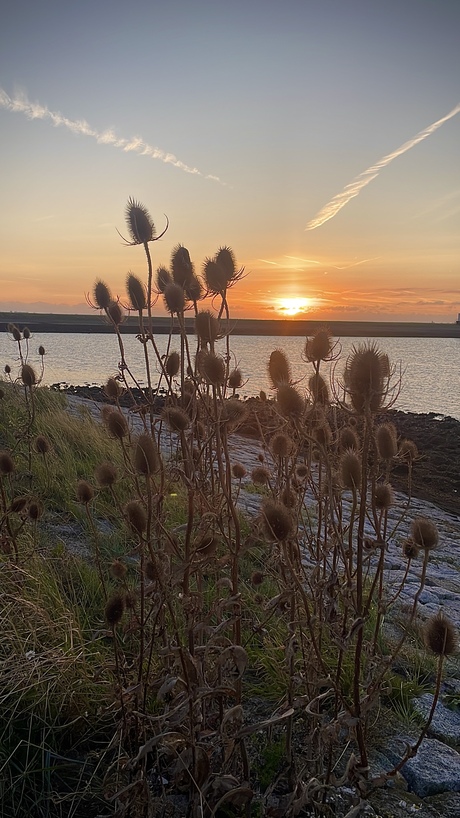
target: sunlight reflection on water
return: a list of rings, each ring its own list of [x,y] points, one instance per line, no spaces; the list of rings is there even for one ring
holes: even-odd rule
[[[429,412],[460,418],[460,339],[412,338],[372,338],[382,351],[386,352],[392,363],[402,368],[402,387],[395,408],[422,413]],[[39,344],[43,344],[46,351],[44,385],[60,382],[76,385],[94,384],[101,385],[109,375],[116,374],[120,357],[115,336],[108,334],[64,334],[41,333],[30,340],[30,362],[34,365],[40,364],[37,352]],[[271,394],[267,373],[267,364],[271,351],[277,348],[282,349],[290,360],[293,379],[305,385],[313,369],[301,359],[305,339],[297,337],[263,337],[235,336],[231,340],[231,349],[235,364],[240,366],[247,384],[240,390],[241,396],[255,396],[262,390]],[[145,386],[145,374],[139,342],[134,335],[123,335],[123,341],[127,360],[136,378]],[[13,372],[17,371],[18,363],[17,347],[8,334],[0,332],[0,370],[8,363]],[[362,343],[365,339],[345,338],[341,340],[342,352],[335,371],[340,378],[347,357],[353,346]],[[156,342],[161,355],[166,351],[168,335],[157,335]],[[179,350],[179,337],[174,335],[170,349]],[[194,349],[194,337],[189,335],[190,347]],[[159,370],[153,363],[152,369],[156,374]],[[224,351],[223,341],[219,350]]]

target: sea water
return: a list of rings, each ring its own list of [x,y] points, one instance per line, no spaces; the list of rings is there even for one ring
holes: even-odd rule
[[[420,413],[432,412],[460,419],[460,338],[376,338],[369,340],[387,354],[395,370],[395,381],[399,380],[395,408]],[[109,376],[117,374],[121,355],[116,336],[111,334],[40,333],[29,340],[29,362],[40,372],[39,344],[45,346],[43,385],[63,383],[69,385],[102,385]],[[292,378],[300,388],[307,388],[308,377],[312,374],[312,366],[302,359],[306,338],[271,336],[235,336],[230,338],[231,366],[240,366],[245,383],[239,391],[241,397],[258,395],[261,390],[272,395],[267,369],[270,353],[275,349],[284,350],[290,362]],[[340,384],[346,360],[353,347],[367,342],[360,338],[344,338],[337,344],[337,358],[329,364],[322,365],[321,373],[328,379],[332,374],[336,383]],[[122,335],[125,358],[134,376],[142,386],[147,383],[143,363],[143,349],[135,335]],[[18,347],[9,334],[0,332],[0,377],[6,363],[10,366],[14,377],[18,372],[19,362]],[[160,356],[166,353],[169,339],[167,335],[157,335],[156,342]],[[152,381],[157,383],[159,368],[150,346],[152,367]],[[180,339],[178,335],[171,337],[170,350],[180,350]],[[192,357],[195,349],[194,336],[188,336]],[[220,341],[217,351],[225,353],[225,341]]]

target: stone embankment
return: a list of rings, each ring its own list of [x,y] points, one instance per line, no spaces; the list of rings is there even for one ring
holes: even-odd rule
[[[416,814],[421,818],[460,818],[460,711],[446,706],[447,701],[460,703],[460,680],[452,677],[445,684],[428,734],[415,758],[407,762],[397,782],[390,788],[373,794],[363,815],[401,817]],[[418,617],[423,620],[442,610],[452,621],[460,633],[460,508],[457,514],[449,503],[449,511],[418,497],[413,497],[408,508],[408,499],[403,493],[396,493],[396,502],[390,513],[385,561],[385,585],[391,595],[403,586],[399,596],[400,609],[410,608],[420,583],[421,560],[413,560],[404,581],[408,561],[402,555],[401,544],[408,535],[412,519],[421,515],[435,522],[439,532],[439,547],[432,551],[425,586],[419,600]],[[250,488],[250,474],[255,465],[260,465],[260,454],[269,464],[270,456],[259,441],[235,433],[231,439],[230,456],[247,468],[247,477],[242,483],[238,499],[239,507],[252,518],[259,514],[261,497]],[[402,730],[400,735],[391,737],[374,761],[374,773],[390,769],[404,753],[405,745],[414,741],[414,736]],[[69,394],[68,399],[69,411],[76,415],[100,418],[100,404]],[[427,693],[414,701],[414,707],[422,719],[426,717],[432,702],[432,695]],[[164,452],[171,450],[169,433],[164,431]],[[366,535],[372,539],[374,532],[368,521]],[[135,416],[130,416],[133,427],[141,422]],[[458,671],[458,662],[454,662],[454,676]],[[308,564],[308,552],[304,557]]]

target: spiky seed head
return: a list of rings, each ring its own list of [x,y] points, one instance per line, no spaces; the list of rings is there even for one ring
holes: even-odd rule
[[[123,616],[125,608],[125,599],[124,595],[116,591],[108,600],[105,606],[105,618],[108,625],[113,628],[120,622]]]
[[[378,509],[387,510],[394,505],[395,499],[393,489],[390,483],[386,482],[376,483],[374,495],[375,504]]]
[[[28,515],[31,520],[35,522],[42,516],[43,512],[43,507],[39,500],[33,500],[29,502],[28,511]]]
[[[94,286],[93,295],[93,299],[96,306],[100,309],[107,310],[112,300],[111,294],[109,288],[102,280],[97,280]]]
[[[152,219],[146,207],[139,202],[130,197],[127,204],[125,213],[127,228],[132,240],[132,244],[145,244],[153,240],[156,235],[155,227]]]
[[[147,525],[147,515],[144,507],[138,500],[133,500],[128,503],[126,507],[126,514],[130,526],[135,532],[141,536],[145,530]]]
[[[139,436],[136,443],[134,455],[134,464],[137,471],[145,476],[150,476],[158,472],[160,465],[160,458],[157,446],[151,435],[144,433]]]
[[[425,627],[424,637],[426,646],[434,653],[439,656],[444,657],[454,654],[457,650],[458,643],[455,628],[452,622],[441,612],[440,612],[428,620]]]
[[[83,504],[87,505],[93,500],[94,496],[94,491],[91,485],[85,480],[80,480],[77,484],[76,493],[78,501]]]
[[[265,391],[264,390],[260,390],[259,394],[259,398],[261,402],[266,402],[267,400],[267,395]]]
[[[254,571],[251,576],[251,581],[252,585],[256,587],[261,585],[263,583],[264,579],[264,575],[262,571]]]
[[[208,310],[203,310],[198,312],[195,318],[195,331],[198,338],[204,343],[212,343],[219,338],[220,330],[219,323],[216,317]]]
[[[262,466],[258,466],[253,469],[251,473],[251,477],[252,481],[255,485],[264,485],[268,484],[270,478],[270,474],[267,468]]]
[[[358,491],[361,485],[362,471],[361,461],[355,450],[351,449],[345,451],[342,455],[340,462],[340,475],[342,484],[345,488]]]
[[[11,368],[7,363],[4,368],[5,375],[6,373],[8,376],[11,372]]]
[[[311,339],[307,338],[305,346],[305,356],[308,362],[317,362],[326,360],[330,355],[332,347],[332,337],[328,329],[324,328],[317,331]]]
[[[44,456],[50,451],[50,445],[48,439],[43,435],[38,435],[35,439],[34,444],[34,448],[36,452]]]
[[[186,297],[189,301],[196,302],[200,300],[203,294],[203,289],[202,285],[200,281],[196,275],[192,275],[189,281],[186,282],[184,289]]]
[[[281,503],[289,509],[295,508],[297,502],[297,498],[295,493],[292,488],[284,487],[281,493],[280,497]]]
[[[156,283],[159,293],[163,293],[167,285],[172,282],[171,276],[168,270],[163,267],[158,267],[156,275]]]
[[[121,440],[128,435],[128,425],[124,414],[116,410],[111,410],[107,416],[107,426],[110,434],[116,439]]]
[[[420,550],[418,545],[409,537],[404,541],[402,545],[403,555],[408,559],[415,559],[419,556]]]
[[[282,383],[277,390],[277,405],[281,414],[285,417],[293,417],[302,415],[304,408],[304,400],[296,388],[286,383]]]
[[[175,283],[179,285],[181,288],[185,288],[186,284],[191,281],[194,274],[194,269],[189,252],[185,247],[179,244],[173,249],[171,257],[171,265],[172,277]]]
[[[224,294],[226,290],[228,281],[225,269],[213,259],[206,258],[203,267],[203,275],[206,287],[209,292],[213,294]]]
[[[375,343],[361,344],[357,347],[353,347],[352,351],[347,361],[344,379],[353,409],[359,414],[369,411],[373,414],[381,409],[385,395],[385,380],[389,379],[386,374],[388,367],[388,360]]]
[[[318,373],[314,373],[309,379],[308,384],[314,403],[325,405],[327,405],[329,401],[329,392],[327,384],[323,377]]]
[[[112,300],[109,305],[107,309],[107,314],[110,319],[113,323],[117,327],[122,323],[124,318],[124,314],[121,306],[119,302],[115,300]]]
[[[13,473],[15,467],[14,462],[9,452],[1,451],[0,454],[0,473],[5,475]]]
[[[296,475],[297,479],[302,481],[308,478],[310,472],[308,466],[305,464],[301,463],[297,465],[296,470]]]
[[[172,281],[166,285],[163,293],[166,310],[172,314],[183,313],[185,306],[185,294],[182,286]]]
[[[277,432],[272,438],[270,442],[270,450],[274,457],[284,458],[290,456],[294,449],[294,442],[290,436],[283,432]]]
[[[263,453],[261,452],[257,455],[257,460],[258,458],[259,462],[264,463],[265,461],[265,457]]]
[[[30,339],[31,333],[29,328],[28,327],[24,327],[22,331],[23,337],[26,340]]]
[[[330,443],[332,439],[332,433],[331,428],[328,422],[325,419],[322,425],[316,426],[313,430],[313,436],[319,445],[323,447],[323,448],[327,448]]]
[[[113,377],[109,377],[104,387],[104,392],[106,396],[112,400],[118,400],[122,393],[122,388],[118,381]]]
[[[266,536],[271,540],[284,541],[292,534],[293,528],[293,521],[291,515],[286,507],[282,504],[269,499],[266,499],[263,503],[261,508],[264,529]]]
[[[232,469],[232,474],[234,478],[240,480],[244,478],[246,476],[247,472],[246,468],[242,464],[237,462],[233,464]]]
[[[224,384],[225,380],[225,363],[222,357],[210,352],[206,352],[200,359],[200,371],[205,380],[210,384],[215,386]]]
[[[170,377],[174,377],[178,374],[180,367],[180,354],[176,351],[171,351],[167,357],[165,363],[165,368],[166,374]]]
[[[13,513],[19,513],[24,510],[28,503],[30,499],[26,496],[19,496],[14,498],[11,502],[10,508]]]
[[[116,579],[123,579],[126,575],[128,570],[126,564],[118,559],[114,559],[110,567],[110,572],[112,576]]]
[[[243,384],[243,378],[242,374],[241,369],[237,367],[230,372],[228,380],[228,386],[232,389],[239,389]]]
[[[190,424],[190,419],[184,410],[179,407],[173,407],[167,407],[163,412],[163,417],[170,429],[176,432],[181,432],[186,430]]]
[[[344,426],[340,431],[339,435],[340,447],[342,450],[349,449],[353,449],[358,450],[360,445],[358,437],[354,429],[350,426]]]
[[[21,371],[21,379],[23,383],[27,388],[31,388],[35,385],[37,381],[36,374],[32,366],[28,364],[23,364]]]
[[[396,455],[398,450],[397,443],[397,434],[395,426],[391,423],[385,423],[378,426],[375,433],[377,448],[379,455],[382,460],[392,460]]]
[[[276,349],[271,353],[268,365],[268,375],[273,388],[278,388],[284,384],[289,384],[291,379],[291,374],[289,362],[286,355],[282,350]]]
[[[40,345],[38,349],[38,353],[40,357],[43,357],[45,354],[45,347],[42,345]]]
[[[128,273],[126,284],[127,293],[133,310],[140,312],[147,307],[145,288],[141,280],[132,273]]]
[[[228,285],[233,280],[236,274],[236,260],[233,251],[228,246],[222,246],[218,251],[215,257],[216,263],[223,269]]]
[[[412,538],[417,545],[425,549],[433,549],[437,547],[439,540],[439,535],[437,527],[432,521],[425,517],[419,517],[412,520],[410,532]]]
[[[118,475],[116,467],[113,463],[109,462],[103,462],[96,467],[95,474],[96,479],[100,487],[109,487],[115,484],[117,479]]]
[[[409,462],[413,462],[418,456],[418,450],[416,444],[412,441],[407,439],[403,439],[400,444],[399,451],[399,456],[403,459]]]
[[[14,341],[19,342],[21,339],[21,333],[19,329],[15,324],[11,323],[10,322],[7,326],[8,330],[12,336]]]
[[[231,431],[233,430],[247,419],[248,409],[245,403],[235,398],[230,398],[224,402],[222,409],[221,420],[229,425]]]

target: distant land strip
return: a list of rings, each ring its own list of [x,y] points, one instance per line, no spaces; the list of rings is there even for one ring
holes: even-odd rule
[[[230,319],[228,328],[231,335],[254,336],[289,336],[304,337],[313,335],[318,329],[326,326],[334,337],[379,337],[460,338],[460,323],[378,322],[348,321],[285,320]],[[0,312],[0,332],[8,332],[8,324],[15,324],[22,331],[25,326],[33,333],[106,333],[113,332],[113,327],[102,315],[84,315],[44,314],[20,312]],[[153,334],[169,334],[171,327],[171,318],[152,316]],[[123,334],[139,334],[139,322],[137,316],[128,316],[119,328]],[[186,317],[185,322],[186,329],[191,335],[194,331],[194,317]],[[176,321],[173,330],[176,334],[179,330]]]

